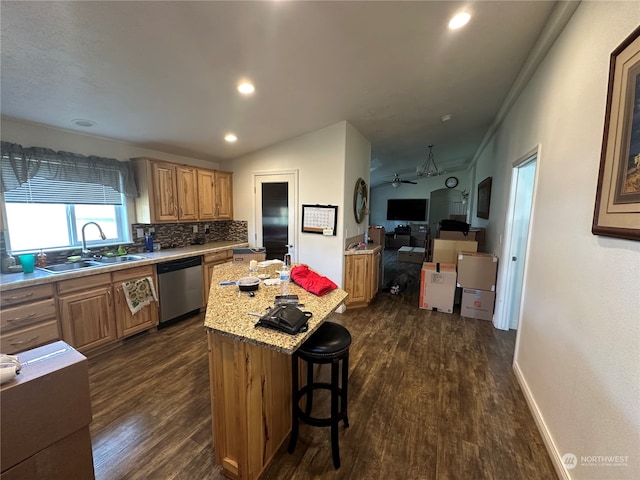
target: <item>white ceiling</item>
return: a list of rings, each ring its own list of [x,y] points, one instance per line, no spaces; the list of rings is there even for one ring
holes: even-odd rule
[[[143,147],[211,161],[227,160],[346,119],[372,142],[372,184],[390,179],[397,170],[406,178],[426,160],[427,146],[433,142],[436,164],[450,172],[463,169],[470,162],[528,56],[556,2],[545,1],[419,2],[382,1],[378,2],[213,1],[133,2],[1,2],[1,114],[10,117],[129,142]],[[455,32],[447,29],[448,19],[463,8],[474,15],[467,27]],[[238,81],[247,77],[257,85],[252,97],[241,97],[234,89]],[[70,121],[80,118],[97,122],[91,129],[77,127]],[[231,130],[240,138],[235,144],[227,144],[222,137]],[[439,120],[445,113],[453,116],[449,123]]]

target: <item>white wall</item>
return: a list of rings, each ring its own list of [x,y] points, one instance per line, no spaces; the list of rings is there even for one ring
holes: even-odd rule
[[[480,157],[476,167],[476,183],[487,176],[494,176],[488,235],[489,247],[500,253],[500,238],[504,228],[512,163],[539,144],[538,169],[518,343],[514,367],[557,465],[564,454],[571,453],[577,456],[578,467],[562,472],[565,479],[640,479],[640,242],[591,235],[591,230],[604,120],[610,54],[640,23],[640,2],[583,2]],[[581,466],[584,456],[627,455],[627,466]]]
[[[371,194],[371,211],[370,218],[371,224],[384,226],[387,232],[393,231],[395,227],[403,222],[386,220],[387,200],[391,198],[413,199],[414,198],[427,198],[429,202],[428,210],[431,208],[430,199],[431,192],[445,187],[444,181],[450,176],[454,176],[458,178],[459,182],[456,190],[461,192],[466,189],[467,191],[471,191],[471,177],[468,172],[456,172],[436,177],[424,178],[419,178],[416,185],[410,184],[401,184],[397,189],[388,184],[373,188]]]
[[[371,146],[370,142],[363,136],[350,124],[346,123],[345,173],[344,176],[344,206],[343,213],[345,233],[344,238],[350,237],[361,234],[364,240],[364,233],[368,230],[369,214],[365,216],[359,225],[356,221],[353,205],[354,199],[354,192],[357,180],[361,177],[370,187],[370,168]]]
[[[269,147],[226,163],[223,168],[234,171],[234,218],[248,221],[249,242],[254,243],[256,230],[253,184],[253,174],[297,169],[299,173],[297,220],[298,226],[298,262],[306,264],[339,285],[343,284],[343,266],[345,227],[345,218],[352,213],[352,198],[356,175],[365,177],[368,166],[363,170],[362,162],[368,162],[369,142],[344,121],[325,128]],[[336,236],[326,236],[301,232],[301,204],[338,205],[338,220]],[[346,184],[345,174],[354,178]],[[347,150],[350,157],[350,164],[346,166]]]
[[[92,155],[117,159],[121,161],[137,157],[147,157],[206,168],[215,169],[220,168],[218,163],[176,155],[149,149],[141,148],[129,143],[61,129],[49,127],[43,125],[1,117],[1,140],[19,144],[26,148],[34,146],[48,148],[58,151],[67,151],[88,156]]]

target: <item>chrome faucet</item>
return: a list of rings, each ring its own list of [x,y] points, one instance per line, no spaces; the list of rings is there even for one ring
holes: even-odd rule
[[[86,256],[90,254],[91,252],[88,248],[87,250],[85,235],[85,230],[86,226],[91,224],[95,225],[98,229],[100,233],[102,240],[106,240],[106,236],[99,225],[95,222],[87,222],[87,223],[83,225],[81,229],[82,241],[82,256]]]

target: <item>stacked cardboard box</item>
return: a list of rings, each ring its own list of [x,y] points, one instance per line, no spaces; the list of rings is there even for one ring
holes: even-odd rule
[[[461,316],[488,320],[492,320],[494,309],[498,258],[495,254],[472,252],[461,252],[458,257],[458,271],[457,286],[462,288]]]
[[[448,240],[459,240],[474,241],[478,242],[478,246],[477,251],[484,252],[485,236],[485,228],[471,228],[466,235],[460,231],[438,231],[438,238]]]
[[[421,272],[420,296],[419,303],[420,308],[425,309],[448,313],[453,313],[454,298],[456,287],[456,267],[454,263],[448,264],[424,263]]]
[[[402,246],[398,251],[398,256],[397,258],[399,262],[407,262],[421,264],[423,263],[425,255],[425,248]]]
[[[457,264],[459,255],[462,252],[476,252],[478,244],[476,241],[450,240],[441,239],[434,239],[433,246],[432,263],[442,263]]]

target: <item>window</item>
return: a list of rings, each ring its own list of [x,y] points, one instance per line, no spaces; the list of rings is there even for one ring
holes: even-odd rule
[[[91,183],[50,180],[35,176],[19,187],[4,193],[7,217],[7,222],[12,252],[29,250],[80,247],[82,242],[82,226],[89,222],[95,222],[99,224],[108,239],[101,240],[97,226],[90,225],[85,228],[85,236],[88,246],[97,246],[129,242],[130,238],[127,217],[125,196],[108,186]]]

